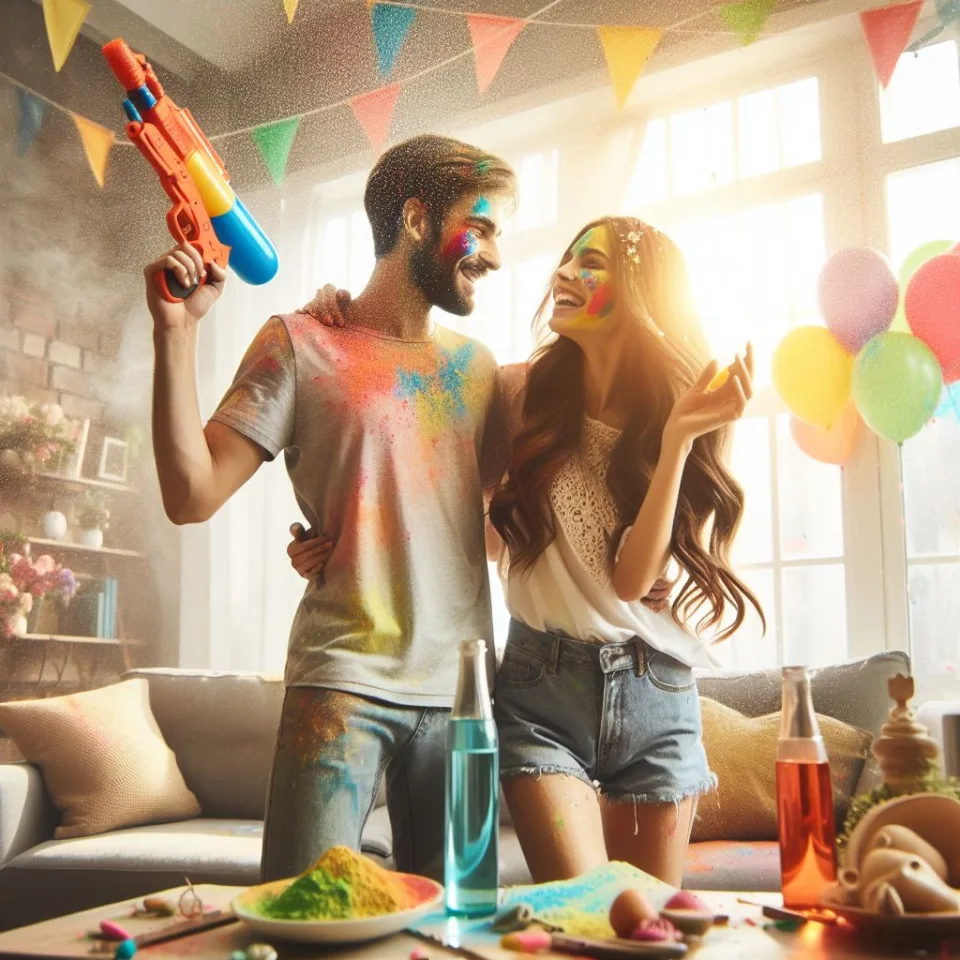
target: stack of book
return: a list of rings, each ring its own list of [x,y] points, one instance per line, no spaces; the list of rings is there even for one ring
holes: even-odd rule
[[[117,635],[117,604],[118,580],[112,576],[86,582],[71,601],[66,614],[66,632],[74,636],[84,636],[108,639],[115,639]]]

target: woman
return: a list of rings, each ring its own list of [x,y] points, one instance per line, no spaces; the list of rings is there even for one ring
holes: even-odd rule
[[[491,500],[489,518],[500,539],[500,570],[512,621],[494,695],[500,739],[503,791],[535,882],[572,877],[614,858],[627,861],[673,885],[679,886],[698,796],[715,785],[700,739],[700,711],[692,667],[714,665],[699,634],[713,630],[721,640],[740,628],[749,603],[762,615],[756,598],[732,571],[727,556],[743,510],[743,494],[721,459],[729,425],[741,417],[752,390],[752,348],[719,376],[694,313],[682,257],[670,238],[636,219],[608,218],[587,225],[565,253],[540,312],[552,332],[519,378],[504,375],[513,422],[508,471]],[[684,578],[667,611],[646,599],[672,560]],[[299,543],[291,555],[301,573],[317,562]]]

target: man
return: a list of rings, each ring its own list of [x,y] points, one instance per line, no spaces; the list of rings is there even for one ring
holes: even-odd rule
[[[426,135],[401,144],[384,154],[368,178],[364,203],[374,236],[376,265],[366,289],[347,307],[347,326],[329,329],[303,313],[271,318],[253,341],[228,392],[205,428],[201,422],[195,384],[198,322],[216,301],[225,279],[218,267],[183,304],[162,301],[151,278],[159,269],[171,269],[185,287],[205,278],[195,249],[177,248],[146,267],[148,304],[155,323],[154,445],[165,510],[175,523],[201,522],[211,517],[262,464],[282,451],[304,517],[331,538],[322,583],[309,583],[292,627],[285,677],[287,687],[267,805],[262,871],[265,880],[295,875],[331,846],[342,843],[357,849],[384,772],[397,868],[443,879],[445,725],[455,688],[459,640],[483,637],[493,649],[490,601],[483,540],[483,485],[497,475],[492,463],[503,440],[496,363],[486,347],[430,322],[431,306],[464,316],[472,310],[474,282],[501,265],[496,239],[515,190],[514,172],[502,161],[454,140]]]

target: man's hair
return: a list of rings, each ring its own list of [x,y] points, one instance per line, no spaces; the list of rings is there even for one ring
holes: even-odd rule
[[[438,229],[450,207],[470,192],[506,193],[515,199],[516,179],[514,172],[505,161],[458,140],[434,135],[422,135],[407,140],[393,147],[382,155],[368,177],[364,198],[364,206],[372,229],[375,256],[379,258],[393,250],[400,235],[404,203],[411,198],[417,198],[425,204],[431,224]]]

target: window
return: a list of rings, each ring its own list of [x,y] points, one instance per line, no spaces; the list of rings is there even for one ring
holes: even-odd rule
[[[700,315],[714,353],[721,362],[727,362],[751,340],[756,351],[757,385],[768,385],[773,351],[788,329],[802,323],[819,322],[816,299],[816,280],[825,258],[823,207],[820,194],[812,194],[786,201],[679,223],[663,225],[684,253]]]
[[[960,71],[957,42],[951,40],[926,46],[914,54],[902,55],[887,89],[879,91],[882,139],[886,144],[960,126]]]
[[[819,82],[815,76],[797,82],[744,95],[738,98],[652,120],[648,123],[639,161],[627,191],[626,205],[628,209],[717,188],[737,180],[745,180],[818,161],[821,156],[819,99]]]
[[[960,671],[960,646],[956,637],[960,616],[960,424],[954,414],[936,420],[903,445],[901,452],[910,627],[915,674],[931,695],[956,695],[953,687]],[[915,246],[932,239],[954,239],[960,236],[960,157],[895,172],[887,180],[889,233],[892,258],[897,265]]]
[[[553,149],[522,156],[515,166],[518,183],[519,203],[516,215],[507,222],[511,230],[523,231],[554,224],[558,217],[559,149]]]
[[[321,217],[318,226],[318,236],[314,245],[313,274],[317,282],[323,284],[329,283],[355,294],[359,293],[365,285],[372,271],[375,262],[372,237],[369,224],[364,211],[356,211],[351,213]]]

